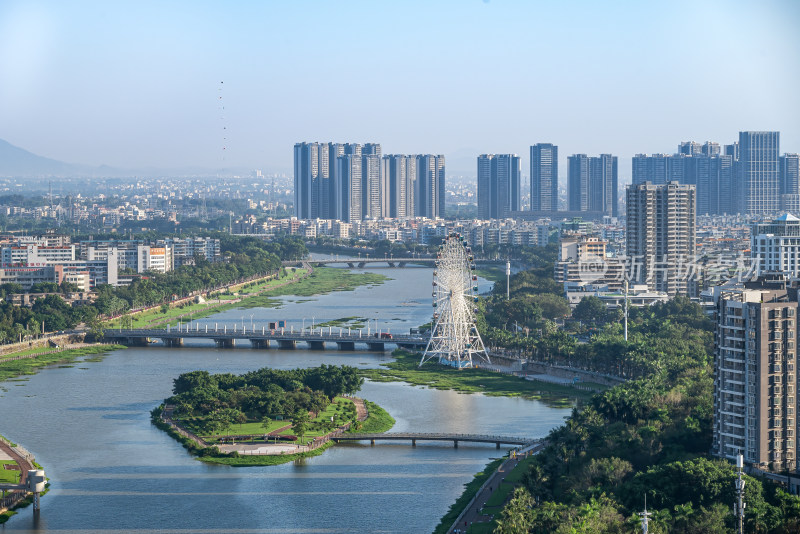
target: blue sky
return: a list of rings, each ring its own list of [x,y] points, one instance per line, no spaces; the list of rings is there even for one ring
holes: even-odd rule
[[[673,152],[681,140],[733,142],[741,130],[780,130],[782,152],[800,152],[800,1],[654,1],[542,2],[489,0],[375,2],[153,2],[0,1],[0,138],[34,152],[68,162],[125,166],[291,169],[293,143],[303,140],[381,142],[386,153],[445,153],[452,171],[484,152],[519,152],[527,174],[528,145],[538,142],[558,143],[562,161],[571,153],[620,155],[620,177],[630,176],[629,157],[637,152]]]

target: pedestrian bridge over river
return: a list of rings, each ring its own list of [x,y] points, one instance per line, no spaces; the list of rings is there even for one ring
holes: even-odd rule
[[[298,343],[304,343],[310,350],[324,350],[327,344],[335,344],[339,350],[351,351],[359,347],[374,351],[384,351],[386,345],[412,349],[425,349],[429,339],[419,335],[398,335],[381,332],[371,335],[360,330],[354,331],[342,328],[323,327],[308,331],[296,332],[284,329],[269,330],[264,327],[252,327],[248,329],[246,325],[239,329],[233,328],[195,324],[163,329],[104,329],[104,340],[131,346],[145,346],[159,339],[166,347],[181,347],[186,339],[211,339],[220,348],[234,348],[237,342],[247,341],[254,349],[267,349],[274,343],[281,349],[295,349]]]
[[[512,445],[525,445],[537,441],[530,438],[473,434],[431,433],[405,433],[362,433],[344,434],[333,436],[330,439],[337,443],[345,441],[364,441],[368,440],[374,445],[376,441],[411,441],[412,446],[416,446],[416,441],[452,441],[456,449],[460,442],[483,443],[494,443],[499,450],[501,444]]]

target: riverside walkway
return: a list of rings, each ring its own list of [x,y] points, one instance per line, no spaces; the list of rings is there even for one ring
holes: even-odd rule
[[[270,330],[265,327],[251,327],[243,326],[242,328],[214,325],[196,323],[162,329],[104,329],[104,340],[131,346],[146,346],[154,339],[160,339],[164,346],[173,347],[183,346],[184,339],[212,339],[219,348],[233,348],[237,341],[248,341],[252,348],[268,349],[273,341],[282,349],[295,349],[298,342],[306,343],[310,350],[324,350],[326,343],[336,344],[339,350],[353,351],[359,345],[365,345],[369,351],[383,351],[388,343],[403,348],[418,349],[426,347],[429,338],[418,335],[397,335],[380,332],[371,335],[363,330],[352,331],[345,328],[323,327],[309,331],[296,331],[284,329]]]

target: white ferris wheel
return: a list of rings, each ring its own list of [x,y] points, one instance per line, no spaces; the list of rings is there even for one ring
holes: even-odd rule
[[[440,247],[433,276],[433,319],[430,339],[419,365],[437,356],[440,363],[459,368],[473,367],[473,355],[489,362],[489,358],[482,341],[475,323],[475,315],[477,311],[478,289],[473,255],[463,236],[453,233],[448,236]]]

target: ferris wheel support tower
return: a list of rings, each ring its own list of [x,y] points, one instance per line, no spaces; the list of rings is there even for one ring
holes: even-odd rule
[[[433,277],[433,319],[430,339],[420,362],[420,366],[426,361],[436,357],[440,363],[461,369],[473,367],[473,356],[490,362],[475,322],[475,313],[477,313],[478,290],[474,259],[470,248],[461,235],[452,232],[440,246]]]

